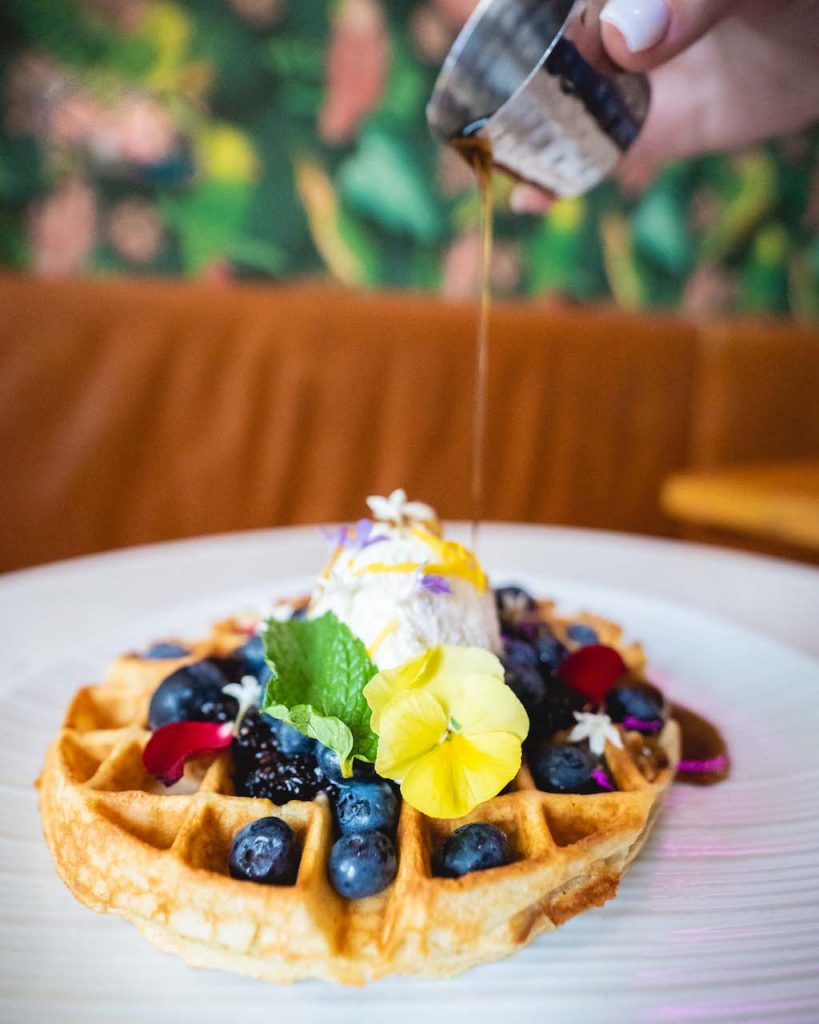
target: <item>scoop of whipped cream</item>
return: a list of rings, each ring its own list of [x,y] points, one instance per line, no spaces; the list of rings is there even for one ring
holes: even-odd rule
[[[394,492],[388,499],[367,499],[379,519],[363,520],[339,534],[338,543],[311,598],[308,614],[314,618],[331,610],[365,645],[369,655],[379,669],[395,668],[438,643],[480,647],[500,651],[499,627],[493,595],[486,576],[473,553],[458,543],[442,539],[436,515],[430,507],[406,501],[403,492]]]

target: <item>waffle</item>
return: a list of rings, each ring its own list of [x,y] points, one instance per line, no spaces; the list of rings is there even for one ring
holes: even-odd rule
[[[234,795],[229,752],[189,761],[183,778],[169,790],[144,771],[141,754],[148,739],[147,710],[152,691],[167,674],[188,661],[231,652],[248,638],[240,620],[222,621],[186,658],[150,661],[128,654],[112,664],[104,684],[79,689],[49,750],[39,786],[44,834],[62,879],[78,899],[96,911],[118,913],[134,923],[150,941],[197,966],[219,968],[278,982],[315,977],[356,985],[393,973],[440,978],[509,954],[539,934],[614,896],[622,873],[643,846],[679,760],[680,735],[677,723],[669,720],[657,740],[668,764],[650,771],[641,755],[643,736],[625,732],[623,750],[607,744],[606,761],[619,791],[579,796],[538,792],[525,762],[509,789],[459,820],[430,820],[403,802],[396,837],[399,865],[396,881],[381,894],[347,902],[329,885],[326,866],[334,835],[331,807],[323,793],[312,802],[292,801],[285,805]],[[227,866],[233,836],[252,820],[274,813],[295,831],[302,851],[298,874],[293,886],[267,886],[231,879]],[[491,822],[507,832],[514,855],[513,863],[452,879],[433,875],[432,854],[454,828],[471,821]],[[617,646],[632,671],[640,672],[644,661],[640,645],[624,647],[617,627],[590,614],[572,618],[596,627],[602,641]],[[564,637],[565,623],[545,604],[541,612]]]

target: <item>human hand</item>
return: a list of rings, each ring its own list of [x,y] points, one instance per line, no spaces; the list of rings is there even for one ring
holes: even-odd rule
[[[641,135],[620,166],[624,172],[638,164],[644,175],[668,160],[718,150],[731,150],[803,128],[819,116],[819,0],[609,0],[601,13],[603,43],[613,61],[628,70],[648,72],[652,86],[652,104]],[[520,185],[513,191],[510,203],[518,213],[542,213],[549,199],[534,186]]]

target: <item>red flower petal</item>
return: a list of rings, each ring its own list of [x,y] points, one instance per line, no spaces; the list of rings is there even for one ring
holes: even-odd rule
[[[601,702],[608,691],[620,677],[627,673],[627,666],[618,651],[606,645],[597,644],[583,647],[568,655],[557,669],[558,675],[566,684],[580,692],[596,703]]]
[[[182,778],[185,763],[189,758],[229,747],[233,736],[233,723],[227,723],[178,721],[171,723],[155,731],[143,751],[143,764],[147,772],[159,778],[167,787]]]

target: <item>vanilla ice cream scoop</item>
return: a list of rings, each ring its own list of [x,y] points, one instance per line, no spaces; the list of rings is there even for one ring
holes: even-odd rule
[[[365,645],[369,655],[379,670],[396,667],[439,644],[481,647],[497,653],[500,649],[499,625],[493,595],[485,574],[473,553],[462,545],[441,538],[432,510],[414,503],[407,503],[406,508],[422,508],[429,513],[423,520],[413,520],[410,516],[392,515],[389,522],[363,520],[339,535],[339,543],[323,572],[309,604],[310,618],[332,611]],[[386,502],[403,492],[394,492]]]

